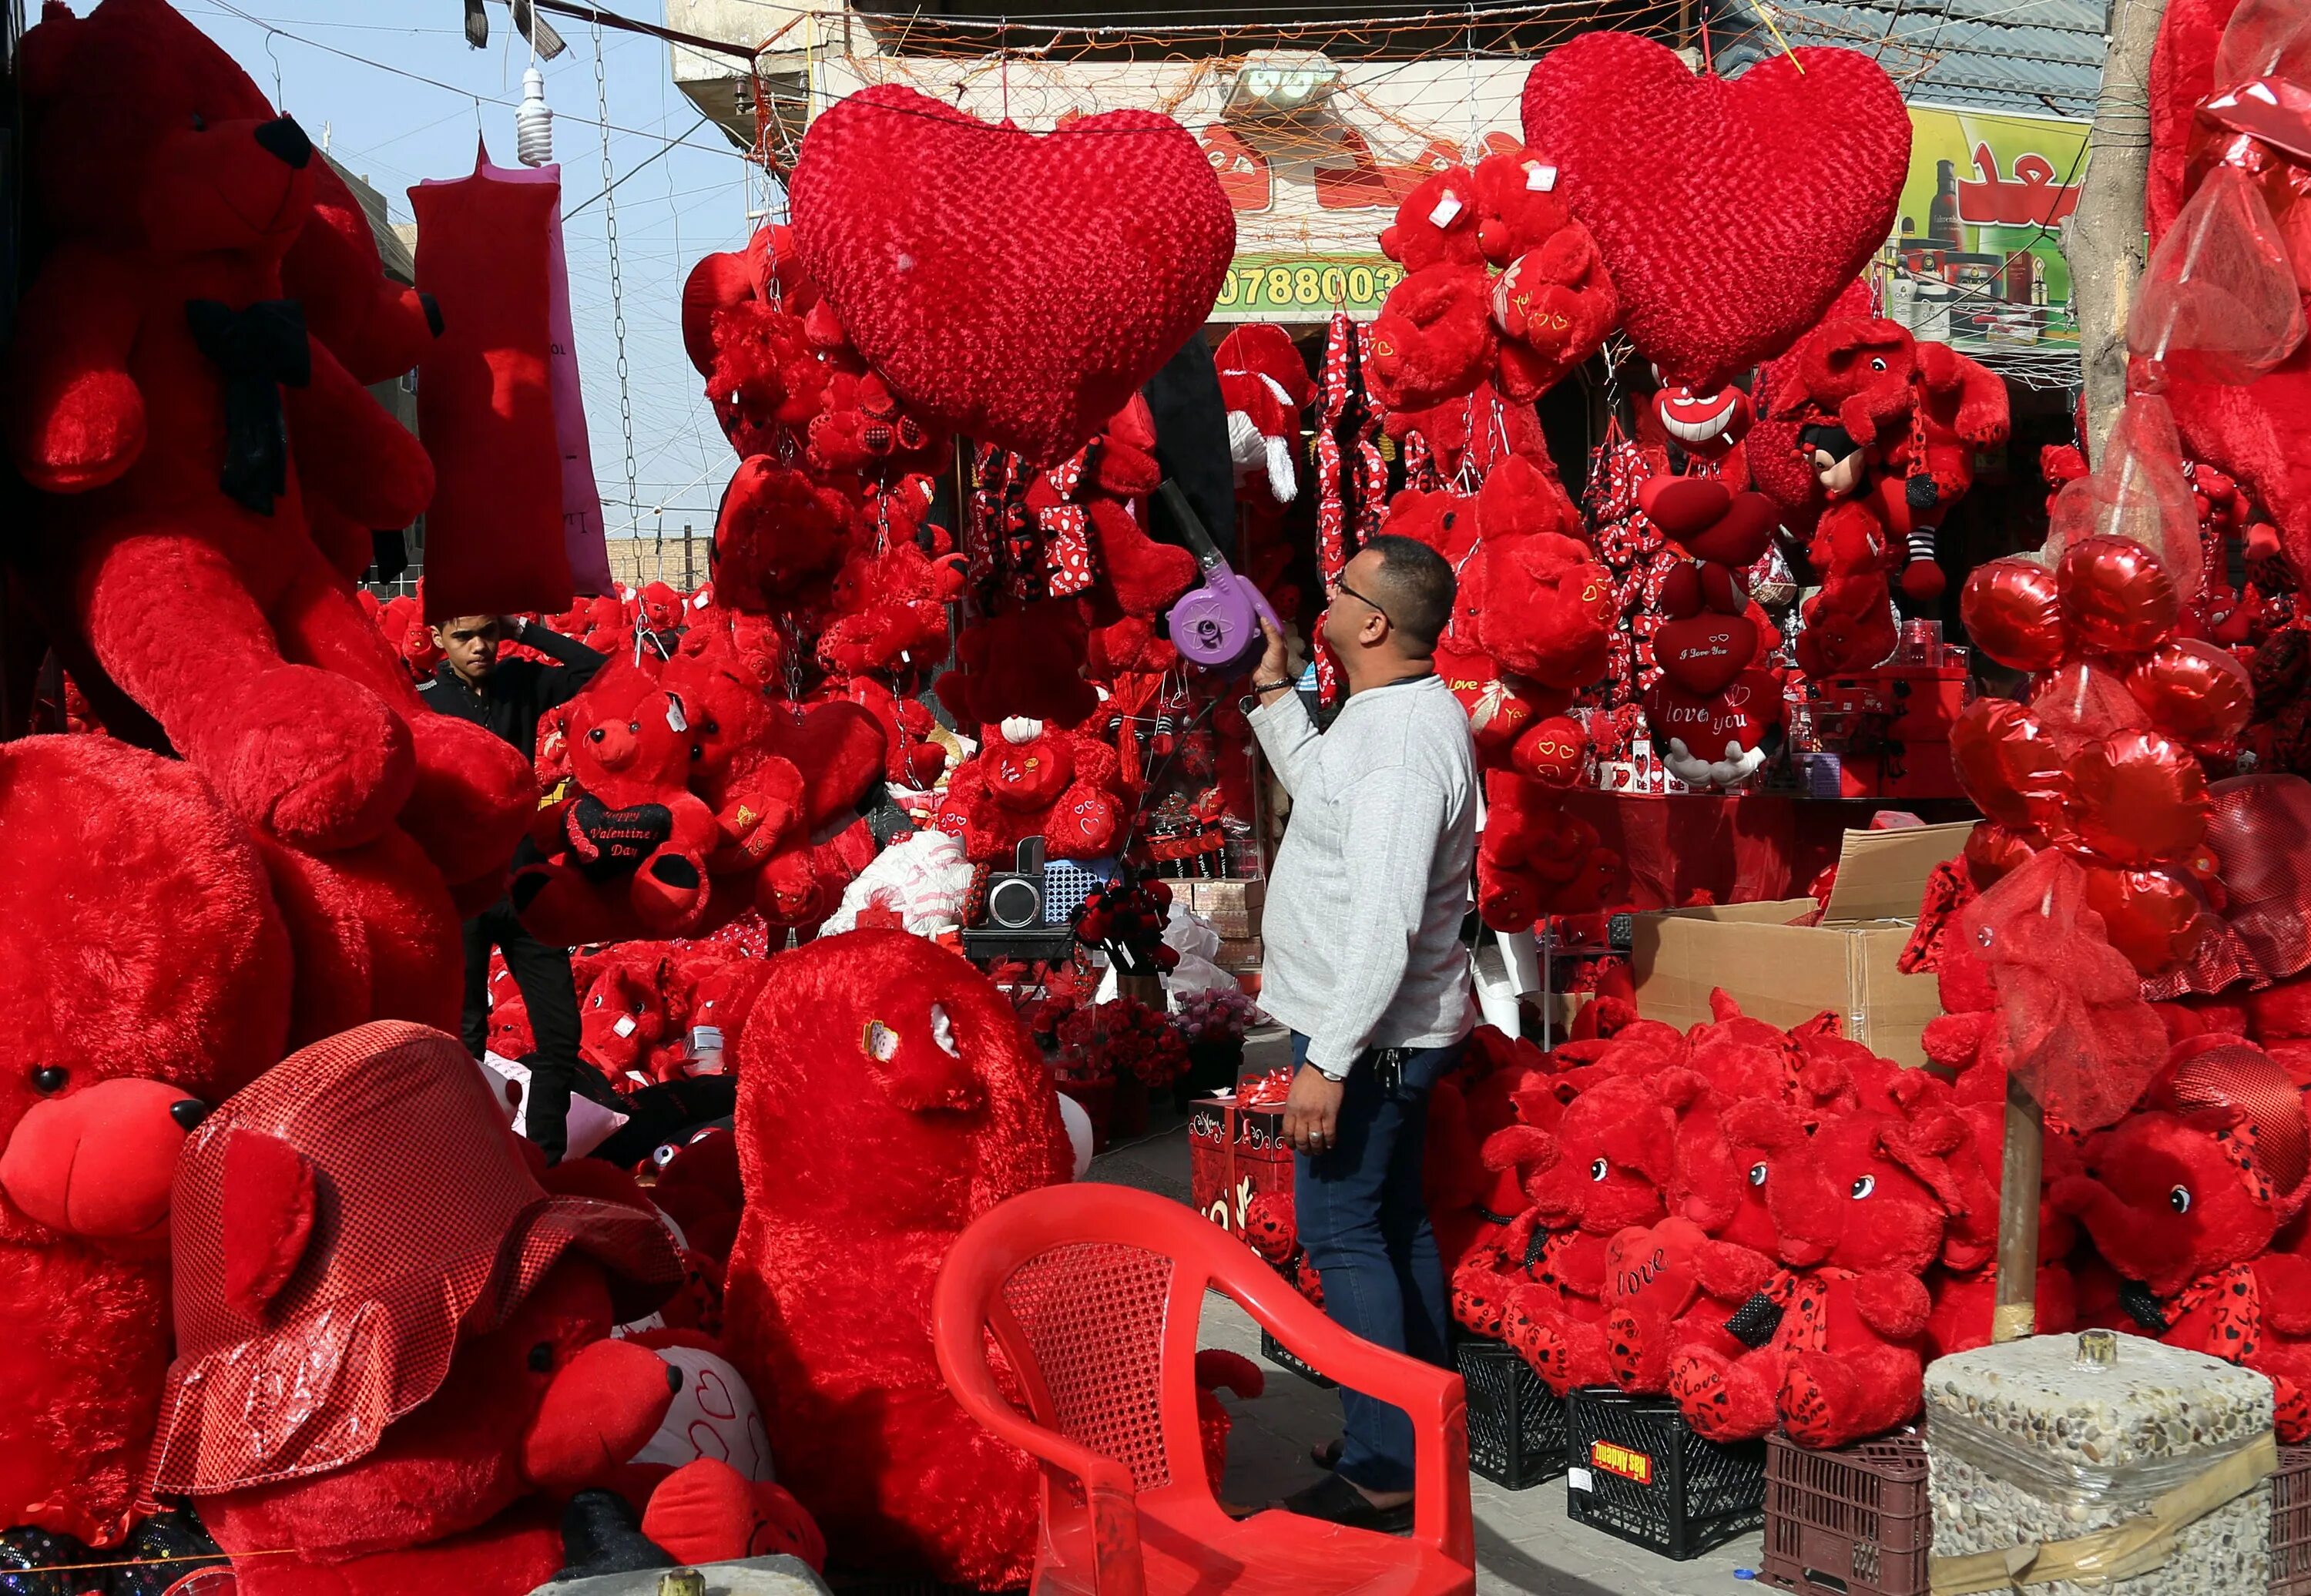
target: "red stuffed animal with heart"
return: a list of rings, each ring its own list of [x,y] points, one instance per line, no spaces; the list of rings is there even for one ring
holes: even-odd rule
[[[1653,650],[1661,677],[1646,693],[1645,709],[1669,771],[1698,789],[1736,788],[1754,775],[1775,749],[1782,716],[1781,682],[1769,671],[1753,667],[1764,638],[1746,593],[1726,565],[1687,563],[1673,566],[1661,585],[1661,604],[1664,618],[1654,632]]]
[[[1486,601],[1478,624],[1478,642],[1502,669],[1531,678],[1545,687],[1576,692],[1603,677],[1618,615],[1611,579],[1579,536],[1580,518],[1552,474],[1520,457],[1510,457],[1493,467],[1478,496],[1478,580]]]
[[[1940,1254],[1948,1219],[1963,1203],[1944,1159],[1967,1132],[1948,1114],[1914,1126],[1893,1116],[1863,1112],[1827,1117],[1808,1138],[1789,1108],[1755,1098],[1727,1111],[1727,1133],[1746,1157],[1752,1147],[1766,1170],[1766,1199],[1783,1241],[1783,1258],[1812,1254],[1819,1264],[1778,1282],[1769,1299],[1779,1319],[1757,1349],[1731,1359],[1712,1350],[1687,1350],[1671,1364],[1668,1388],[1697,1433],[1717,1440],[1750,1439],[1777,1425],[1809,1447],[1834,1447],[1884,1430],[1914,1416],[1920,1403],[1930,1299],[1923,1278]]]
[[[1030,720],[1016,719],[983,729],[981,750],[955,771],[939,813],[941,825],[960,831],[970,859],[1007,868],[1019,843],[1033,836],[1043,839],[1047,859],[1090,859],[1112,851],[1126,812],[1119,784],[1119,763],[1115,750],[1093,737]]]
[[[560,1504],[584,1487],[612,1487],[656,1431],[680,1382],[655,1355],[609,1335],[657,1305],[681,1278],[674,1247],[655,1218],[623,1204],[547,1194],[472,1061],[451,1037],[417,1026],[376,1024],[295,1053],[219,1108],[188,1142],[176,1177],[174,1236],[177,1359],[163,1401],[149,1488],[193,1497],[249,1596],[376,1596],[449,1583],[488,1596],[520,1596],[565,1563]],[[268,1410],[293,1369],[315,1382],[297,1424],[250,1426],[249,1414]],[[384,1100],[427,1131],[417,1143],[379,1141],[366,1107]]]

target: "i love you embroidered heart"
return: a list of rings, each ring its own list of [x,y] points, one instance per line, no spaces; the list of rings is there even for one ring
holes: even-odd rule
[[[1844,48],[1809,48],[1759,62],[1733,80],[1695,74],[1671,49],[1634,34],[1606,31],[1582,36],[1540,59],[1527,78],[1522,112],[1529,150],[1557,167],[1559,196],[1595,237],[1620,300],[1625,328],[1669,383],[1711,390],[1749,366],[1783,352],[1818,320],[1890,232],[1908,165],[1912,127],[1897,89],[1873,59]]]
[[[804,140],[789,189],[797,250],[859,350],[896,393],[959,432],[1049,465],[1077,450],[1194,334],[1209,314],[1234,249],[1234,215],[1202,147],[1170,117],[1124,109],[1082,119],[1048,135],[989,124],[899,84],[880,84],[850,95],[820,116]]]

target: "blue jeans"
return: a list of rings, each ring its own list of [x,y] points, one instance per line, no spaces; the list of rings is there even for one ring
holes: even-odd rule
[[[1423,1167],[1430,1089],[1460,1061],[1465,1043],[1405,1052],[1398,1080],[1384,1085],[1375,1055],[1365,1053],[1347,1076],[1333,1146],[1322,1154],[1295,1158],[1295,1199],[1299,1239],[1321,1275],[1328,1316],[1350,1332],[1372,1343],[1439,1365],[1449,1365],[1449,1295],[1423,1196]],[[1343,1388],[1344,1432],[1339,1473],[1352,1483],[1380,1493],[1411,1490],[1414,1481],[1414,1437],[1408,1416],[1393,1406]],[[1308,1037],[1293,1033],[1295,1068],[1304,1060]]]

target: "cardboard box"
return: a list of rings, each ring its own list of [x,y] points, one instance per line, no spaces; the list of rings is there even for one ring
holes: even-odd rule
[[[1243,1109],[1232,1095],[1198,1099],[1191,1104],[1189,1122],[1191,1199],[1196,1209],[1234,1236],[1243,1237],[1245,1215],[1254,1197],[1267,1196],[1279,1203],[1287,1220],[1293,1213],[1294,1155],[1280,1137],[1283,1106]]]
[[[1710,991],[1722,988],[1752,1016],[1786,1028],[1827,1010],[1837,1014],[1845,1034],[1905,1067],[1925,1062],[1920,1038],[1926,1024],[1940,1013],[1936,981],[1931,974],[1905,975],[1896,966],[1913,928],[1928,876],[1961,849],[1972,824],[1958,824],[1876,832],[1849,831],[1844,834],[1836,885],[1819,926],[1792,925],[1817,907],[1812,898],[1711,906],[1635,916],[1632,955],[1638,1008],[1644,1016],[1683,1027],[1711,1019]]]
[[[1224,940],[1233,941],[1257,938],[1260,935],[1265,888],[1265,879],[1202,879],[1185,882],[1189,908],[1209,922]]]
[[[1218,954],[1214,962],[1222,969],[1234,974],[1260,968],[1264,961],[1263,942],[1258,935],[1238,938],[1224,937]]]

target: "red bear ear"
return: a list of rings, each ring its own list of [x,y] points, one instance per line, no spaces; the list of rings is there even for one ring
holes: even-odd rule
[[[228,1306],[249,1320],[262,1321],[272,1300],[292,1278],[310,1243],[317,1208],[316,1169],[310,1161],[283,1139],[260,1131],[233,1130],[225,1148],[221,1225],[224,1247],[224,1299]]]

